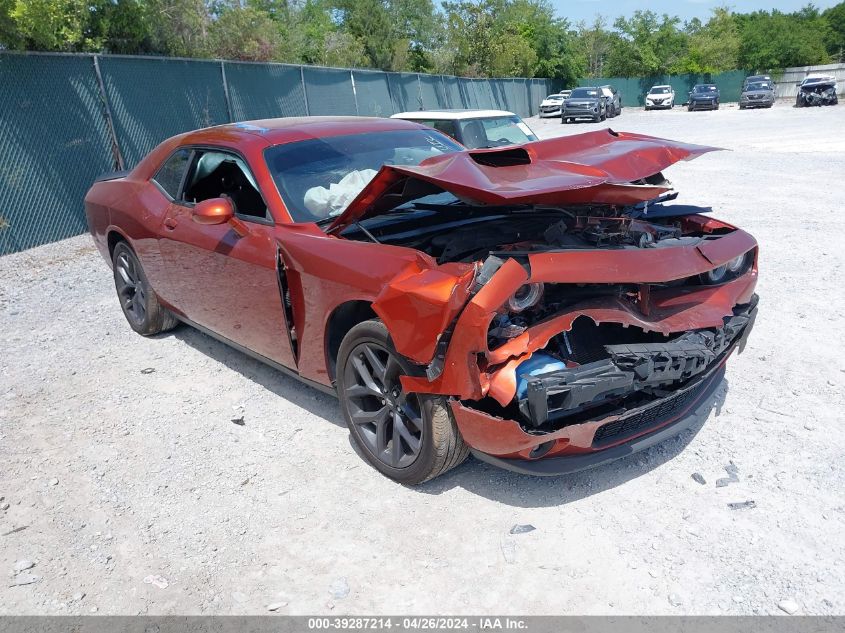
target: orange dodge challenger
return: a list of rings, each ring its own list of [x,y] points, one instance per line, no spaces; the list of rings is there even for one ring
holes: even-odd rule
[[[671,165],[714,149],[609,129],[519,145],[467,151],[436,130],[402,120],[349,117],[275,119],[220,126],[179,135],[162,143],[132,170],[101,177],[86,195],[86,214],[95,243],[112,268],[119,302],[132,329],[143,335],[157,334],[185,322],[319,389],[337,395],[352,438],[372,467],[398,482],[417,485],[460,464],[470,452],[483,461],[526,474],[557,475],[591,467],[646,448],[687,428],[691,412],[720,384],[728,355],[743,348],[756,314],[757,243],[749,233],[705,215],[710,209],[679,204],[662,172]]]

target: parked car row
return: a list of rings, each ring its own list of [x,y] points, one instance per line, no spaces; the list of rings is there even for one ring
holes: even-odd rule
[[[550,95],[541,103],[539,113],[540,118],[560,116],[563,123],[585,118],[597,122],[619,115],[622,109],[621,94],[611,85],[591,87],[581,87]],[[796,99],[796,107],[836,105],[838,101],[836,79],[831,75],[811,74],[797,84],[799,89]],[[754,108],[771,108],[776,100],[775,85],[770,75],[752,75],[744,78],[739,103],[740,110]],[[681,105],[686,105],[689,110],[719,110],[721,95],[718,86],[712,83],[695,84]],[[671,85],[653,85],[644,98],[644,110],[671,109],[678,103],[675,91]]]

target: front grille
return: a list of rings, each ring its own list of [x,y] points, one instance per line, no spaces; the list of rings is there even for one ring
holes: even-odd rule
[[[635,435],[651,426],[658,424],[680,413],[699,396],[710,382],[711,377],[700,381],[697,386],[665,398],[647,408],[623,417],[599,427],[596,431],[592,445],[595,449],[623,440],[627,437]]]

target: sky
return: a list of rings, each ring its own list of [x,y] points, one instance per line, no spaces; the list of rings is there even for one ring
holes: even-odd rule
[[[733,11],[744,13],[759,10],[770,10],[774,8],[784,12],[792,12],[808,4],[810,0],[627,0],[551,0],[559,17],[565,17],[573,24],[582,20],[591,22],[598,13],[607,17],[610,24],[619,15],[630,16],[636,10],[651,10],[659,14],[666,13],[679,16],[683,21],[695,17],[705,19],[709,17],[712,9],[721,6],[729,6]],[[813,0],[812,4],[822,10],[838,4],[841,0]]]

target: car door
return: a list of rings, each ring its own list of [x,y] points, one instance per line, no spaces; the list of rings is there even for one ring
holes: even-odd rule
[[[229,149],[202,147],[193,149],[191,163],[177,199],[173,200],[162,226],[161,249],[176,304],[189,320],[246,349],[288,367],[295,367],[280,290],[277,268],[278,249],[274,234],[274,224],[256,182],[244,158]],[[227,196],[235,207],[235,216],[231,222],[216,225],[200,224],[193,221],[193,206],[200,201]]]

